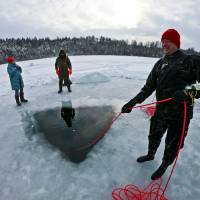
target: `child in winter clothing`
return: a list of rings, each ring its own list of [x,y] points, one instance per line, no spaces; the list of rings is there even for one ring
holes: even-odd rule
[[[12,90],[15,90],[15,97],[16,103],[19,107],[20,106],[22,101],[23,102],[25,103],[29,101],[25,99],[24,96],[23,88],[24,86],[23,80],[21,75],[22,71],[22,68],[18,65],[15,62],[13,57],[12,56],[8,56],[10,57],[7,57],[8,66],[7,67],[7,72],[8,72],[11,84]]]

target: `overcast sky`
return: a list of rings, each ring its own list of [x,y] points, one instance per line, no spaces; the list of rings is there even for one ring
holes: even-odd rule
[[[75,37],[93,35],[98,37],[102,35],[103,36],[119,39],[135,40],[144,42],[149,41],[159,41],[162,32],[168,28],[175,28],[181,33],[181,48],[189,48],[193,47],[200,52],[200,0],[183,0],[179,1],[171,0],[7,0],[5,1],[1,0],[0,5],[0,38],[20,37],[48,37],[52,38],[68,36],[69,37]]]

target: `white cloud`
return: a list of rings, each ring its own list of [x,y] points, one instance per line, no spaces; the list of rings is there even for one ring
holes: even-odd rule
[[[187,1],[189,0],[182,0],[179,4],[174,2],[174,0],[147,0],[143,1],[137,0],[62,0],[28,0],[8,0],[0,3],[1,30],[0,37],[31,37],[35,36],[42,37],[48,36],[54,38],[58,36],[84,36],[88,34],[97,36],[102,35],[114,38],[125,39],[136,39],[141,41],[154,40],[159,40],[161,35],[164,30],[171,27],[175,28],[181,33],[182,39],[182,48],[194,47],[198,50],[200,50],[200,44],[199,40],[200,30],[199,22],[200,14],[200,9],[198,3],[199,0]]]

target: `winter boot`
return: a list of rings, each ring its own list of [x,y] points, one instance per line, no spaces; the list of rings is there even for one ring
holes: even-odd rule
[[[16,104],[19,106],[21,106],[21,104],[20,100],[19,95],[15,95]]]
[[[159,178],[164,174],[167,169],[169,165],[167,162],[163,161],[157,170],[152,174],[151,179],[154,180],[155,180]]]
[[[144,162],[154,160],[155,152],[151,151],[149,151],[147,155],[141,156],[137,158],[137,162],[141,163]]]
[[[24,98],[24,93],[22,92],[21,91],[20,96],[21,102],[26,103],[28,102],[28,100]]]
[[[72,92],[71,89],[70,85],[68,85],[67,88],[68,88],[68,92]]]

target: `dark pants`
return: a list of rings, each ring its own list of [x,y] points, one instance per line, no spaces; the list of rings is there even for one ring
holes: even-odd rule
[[[71,81],[70,83],[69,78],[67,78],[59,77],[59,90],[63,91],[62,90],[63,82],[64,80],[64,84],[67,85],[67,88],[70,89],[70,85]]]
[[[23,93],[23,88],[19,89],[21,90],[15,90],[15,96],[17,96],[21,94],[19,93]]]
[[[165,148],[164,152],[163,161],[166,161],[169,165],[172,164],[177,154],[181,138],[183,125],[183,116],[180,116],[177,121],[177,119],[167,119],[162,115],[156,113],[151,119],[150,128],[150,132],[148,137],[149,139],[149,151],[151,154],[155,154],[157,149],[159,146],[162,138],[165,132],[167,131],[167,133],[165,143]],[[186,137],[190,121],[190,118],[187,118],[186,123],[184,138]],[[184,139],[182,144],[181,148],[183,148],[184,143]]]

